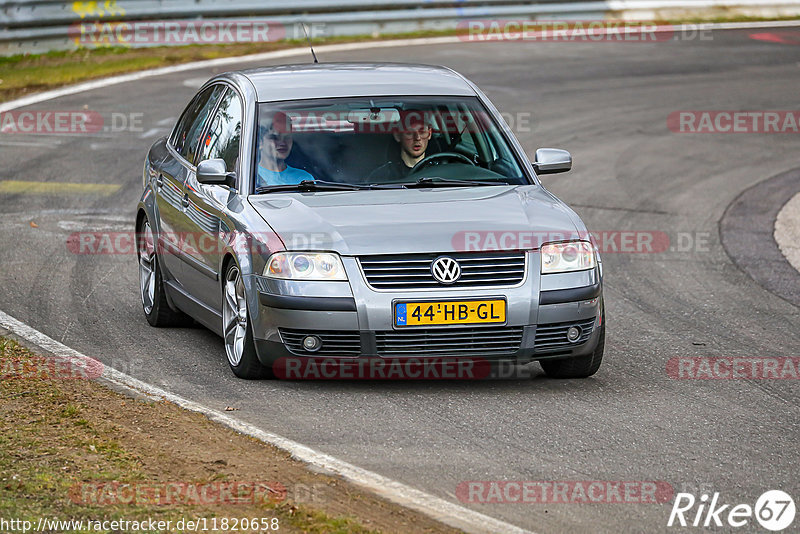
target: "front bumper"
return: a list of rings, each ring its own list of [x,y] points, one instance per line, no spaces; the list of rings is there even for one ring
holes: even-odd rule
[[[577,356],[592,353],[599,339],[602,304],[602,284],[599,270],[540,276],[538,252],[529,252],[524,283],[508,288],[498,287],[475,289],[446,288],[421,291],[376,291],[368,285],[355,258],[342,257],[349,282],[283,281],[254,276],[251,286],[257,293],[251,300],[251,311],[256,348],[260,361],[269,367],[282,358],[317,358],[350,360],[358,358],[461,358],[470,357],[523,364],[536,360]],[[395,328],[392,315],[395,300],[448,300],[498,298],[507,299],[506,325]],[[302,348],[302,337],[314,334],[322,340],[322,349],[312,353]],[[582,333],[576,342],[568,342],[565,331],[571,326],[578,326]]]

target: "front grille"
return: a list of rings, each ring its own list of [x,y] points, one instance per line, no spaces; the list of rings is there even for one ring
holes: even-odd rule
[[[564,348],[574,345],[578,345],[587,341],[592,334],[595,322],[594,318],[576,322],[555,323],[538,325],[536,330],[535,343],[535,351]],[[581,329],[581,336],[574,342],[570,342],[567,338],[567,331],[571,326],[575,326]]]
[[[358,259],[369,286],[375,289],[394,290],[438,289],[446,287],[464,288],[477,287],[495,287],[516,286],[524,280],[526,265],[525,254],[521,252],[507,252],[503,253],[464,253],[381,255],[363,256]],[[460,264],[462,272],[461,278],[453,284],[442,284],[435,279],[431,272],[431,262],[443,255],[453,258]]]
[[[417,328],[400,331],[376,331],[377,353],[382,356],[409,355],[438,356],[445,355],[458,355],[491,356],[512,354],[519,350],[523,333],[523,327],[483,327],[479,328]]]
[[[283,341],[288,350],[296,354],[308,356],[358,356],[361,352],[361,346],[360,333],[357,331],[327,331],[309,330],[279,329],[280,334]],[[302,345],[303,338],[309,335],[314,335],[320,338],[322,342],[322,346],[319,350],[312,352],[305,350]]]

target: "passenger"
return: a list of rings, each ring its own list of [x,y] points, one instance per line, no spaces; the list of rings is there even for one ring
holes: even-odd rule
[[[368,181],[386,182],[399,180],[409,175],[414,166],[426,156],[426,151],[433,132],[432,128],[425,117],[425,112],[417,110],[409,110],[401,113],[400,122],[397,131],[393,133],[394,140],[398,143],[397,155],[388,162],[372,171],[368,177]]]
[[[293,144],[291,119],[284,112],[277,112],[259,126],[259,137],[260,141],[257,171],[256,187],[272,185],[297,184],[304,180],[313,181],[313,176],[306,171],[288,165],[285,161],[290,155]]]

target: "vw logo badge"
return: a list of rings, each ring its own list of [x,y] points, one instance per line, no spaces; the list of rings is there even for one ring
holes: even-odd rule
[[[433,261],[431,265],[431,272],[435,279],[441,283],[446,284],[450,284],[454,283],[460,279],[462,271],[460,266],[456,260],[450,257],[442,256]]]

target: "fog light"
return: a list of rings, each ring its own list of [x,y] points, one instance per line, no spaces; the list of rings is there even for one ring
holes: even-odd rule
[[[310,352],[315,352],[322,347],[322,343],[319,337],[311,335],[312,336],[307,336],[302,340],[302,344],[304,349]]]
[[[579,338],[581,334],[581,329],[577,327],[573,326],[574,327],[570,327],[567,331],[567,337],[568,341],[573,342],[577,341]]]

